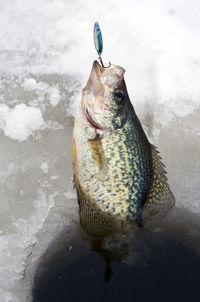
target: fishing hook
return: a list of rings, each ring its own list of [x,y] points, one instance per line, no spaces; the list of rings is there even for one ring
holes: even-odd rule
[[[101,56],[99,56],[99,60],[103,68],[109,68],[111,65],[110,61],[108,66],[105,66],[102,60]]]

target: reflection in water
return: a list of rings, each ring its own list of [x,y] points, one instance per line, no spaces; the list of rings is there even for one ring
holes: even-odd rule
[[[146,228],[141,228],[137,229],[128,237],[124,235],[117,241],[117,236],[108,236],[101,240],[93,238],[77,228],[77,233],[70,238],[70,234],[65,232],[61,234],[49,247],[41,258],[35,276],[35,280],[33,290],[33,302],[53,302],[57,301],[61,302],[92,301],[98,302],[103,301],[147,301],[148,298],[151,301],[190,301],[195,302],[199,301],[200,290],[199,287],[199,275],[200,259],[199,255],[200,247],[199,226],[195,223],[200,219],[196,216],[189,216],[184,212],[177,211],[176,216],[167,218],[159,224]]]
[[[97,252],[101,255],[102,255],[105,260],[106,264],[105,266],[104,281],[109,282],[111,278],[113,273],[114,273],[111,267],[111,262],[116,262],[127,261],[130,251],[130,238],[129,238],[124,234],[118,234],[118,236],[114,235],[104,237],[100,238],[95,238],[91,239],[90,244],[91,251]]]

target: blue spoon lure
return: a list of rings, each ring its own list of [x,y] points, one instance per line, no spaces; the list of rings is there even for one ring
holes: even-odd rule
[[[94,40],[95,48],[97,52],[99,57],[99,61],[100,61],[103,68],[108,68],[112,65],[111,64],[109,61],[109,66],[104,66],[101,56],[103,49],[103,40],[101,30],[99,25],[98,22],[95,22],[94,27]]]

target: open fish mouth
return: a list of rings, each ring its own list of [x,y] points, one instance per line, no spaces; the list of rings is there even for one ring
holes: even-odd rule
[[[103,102],[103,97],[105,89],[103,84],[101,80],[101,76],[104,71],[104,68],[99,64],[97,60],[95,61],[94,61],[92,69],[87,83],[83,90],[82,108],[87,120],[92,127],[96,129],[102,130],[104,127],[97,120],[95,116],[98,114],[101,109]]]
[[[91,93],[95,96],[99,94],[103,94],[105,90],[105,86],[109,87],[109,88],[114,90],[120,88],[119,86],[121,85],[124,79],[124,77],[125,69],[119,66],[115,65],[111,65],[110,68],[106,69],[101,66],[97,60],[95,60],[93,64],[92,70],[89,77],[88,81],[84,89],[83,88],[83,92]]]
[[[105,70],[99,63],[96,59],[93,63],[93,68],[95,71],[98,78],[99,76],[99,79],[101,75]]]
[[[112,97],[112,93],[117,89],[122,87],[124,82],[124,75],[125,69],[119,66],[115,65],[111,65],[110,68],[103,68],[96,59],[95,60],[88,80],[86,85],[83,89],[82,108],[83,111],[89,124],[96,129],[100,129],[101,130],[111,128],[105,126],[103,122],[106,112],[112,111],[111,104],[110,104]]]
[[[93,93],[94,96],[99,93],[102,91],[100,90],[104,90],[104,87],[101,80],[101,76],[104,71],[104,68],[99,64],[97,60],[95,60],[93,64],[93,66],[87,83],[83,90],[83,94],[85,92],[89,92]]]

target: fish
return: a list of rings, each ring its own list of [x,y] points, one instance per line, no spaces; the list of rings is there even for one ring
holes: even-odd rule
[[[73,145],[72,149],[74,176],[74,181],[77,193],[79,205],[80,223],[84,230],[89,234],[97,236],[106,236],[107,234],[119,232],[124,230],[132,225],[142,225],[151,219],[165,216],[175,203],[175,198],[169,187],[165,167],[161,160],[159,153],[156,147],[150,143],[138,118],[129,97],[124,78],[125,69],[117,65],[112,64],[108,69],[103,68],[95,59],[88,81],[82,92],[82,100],[75,117],[73,136]]]

